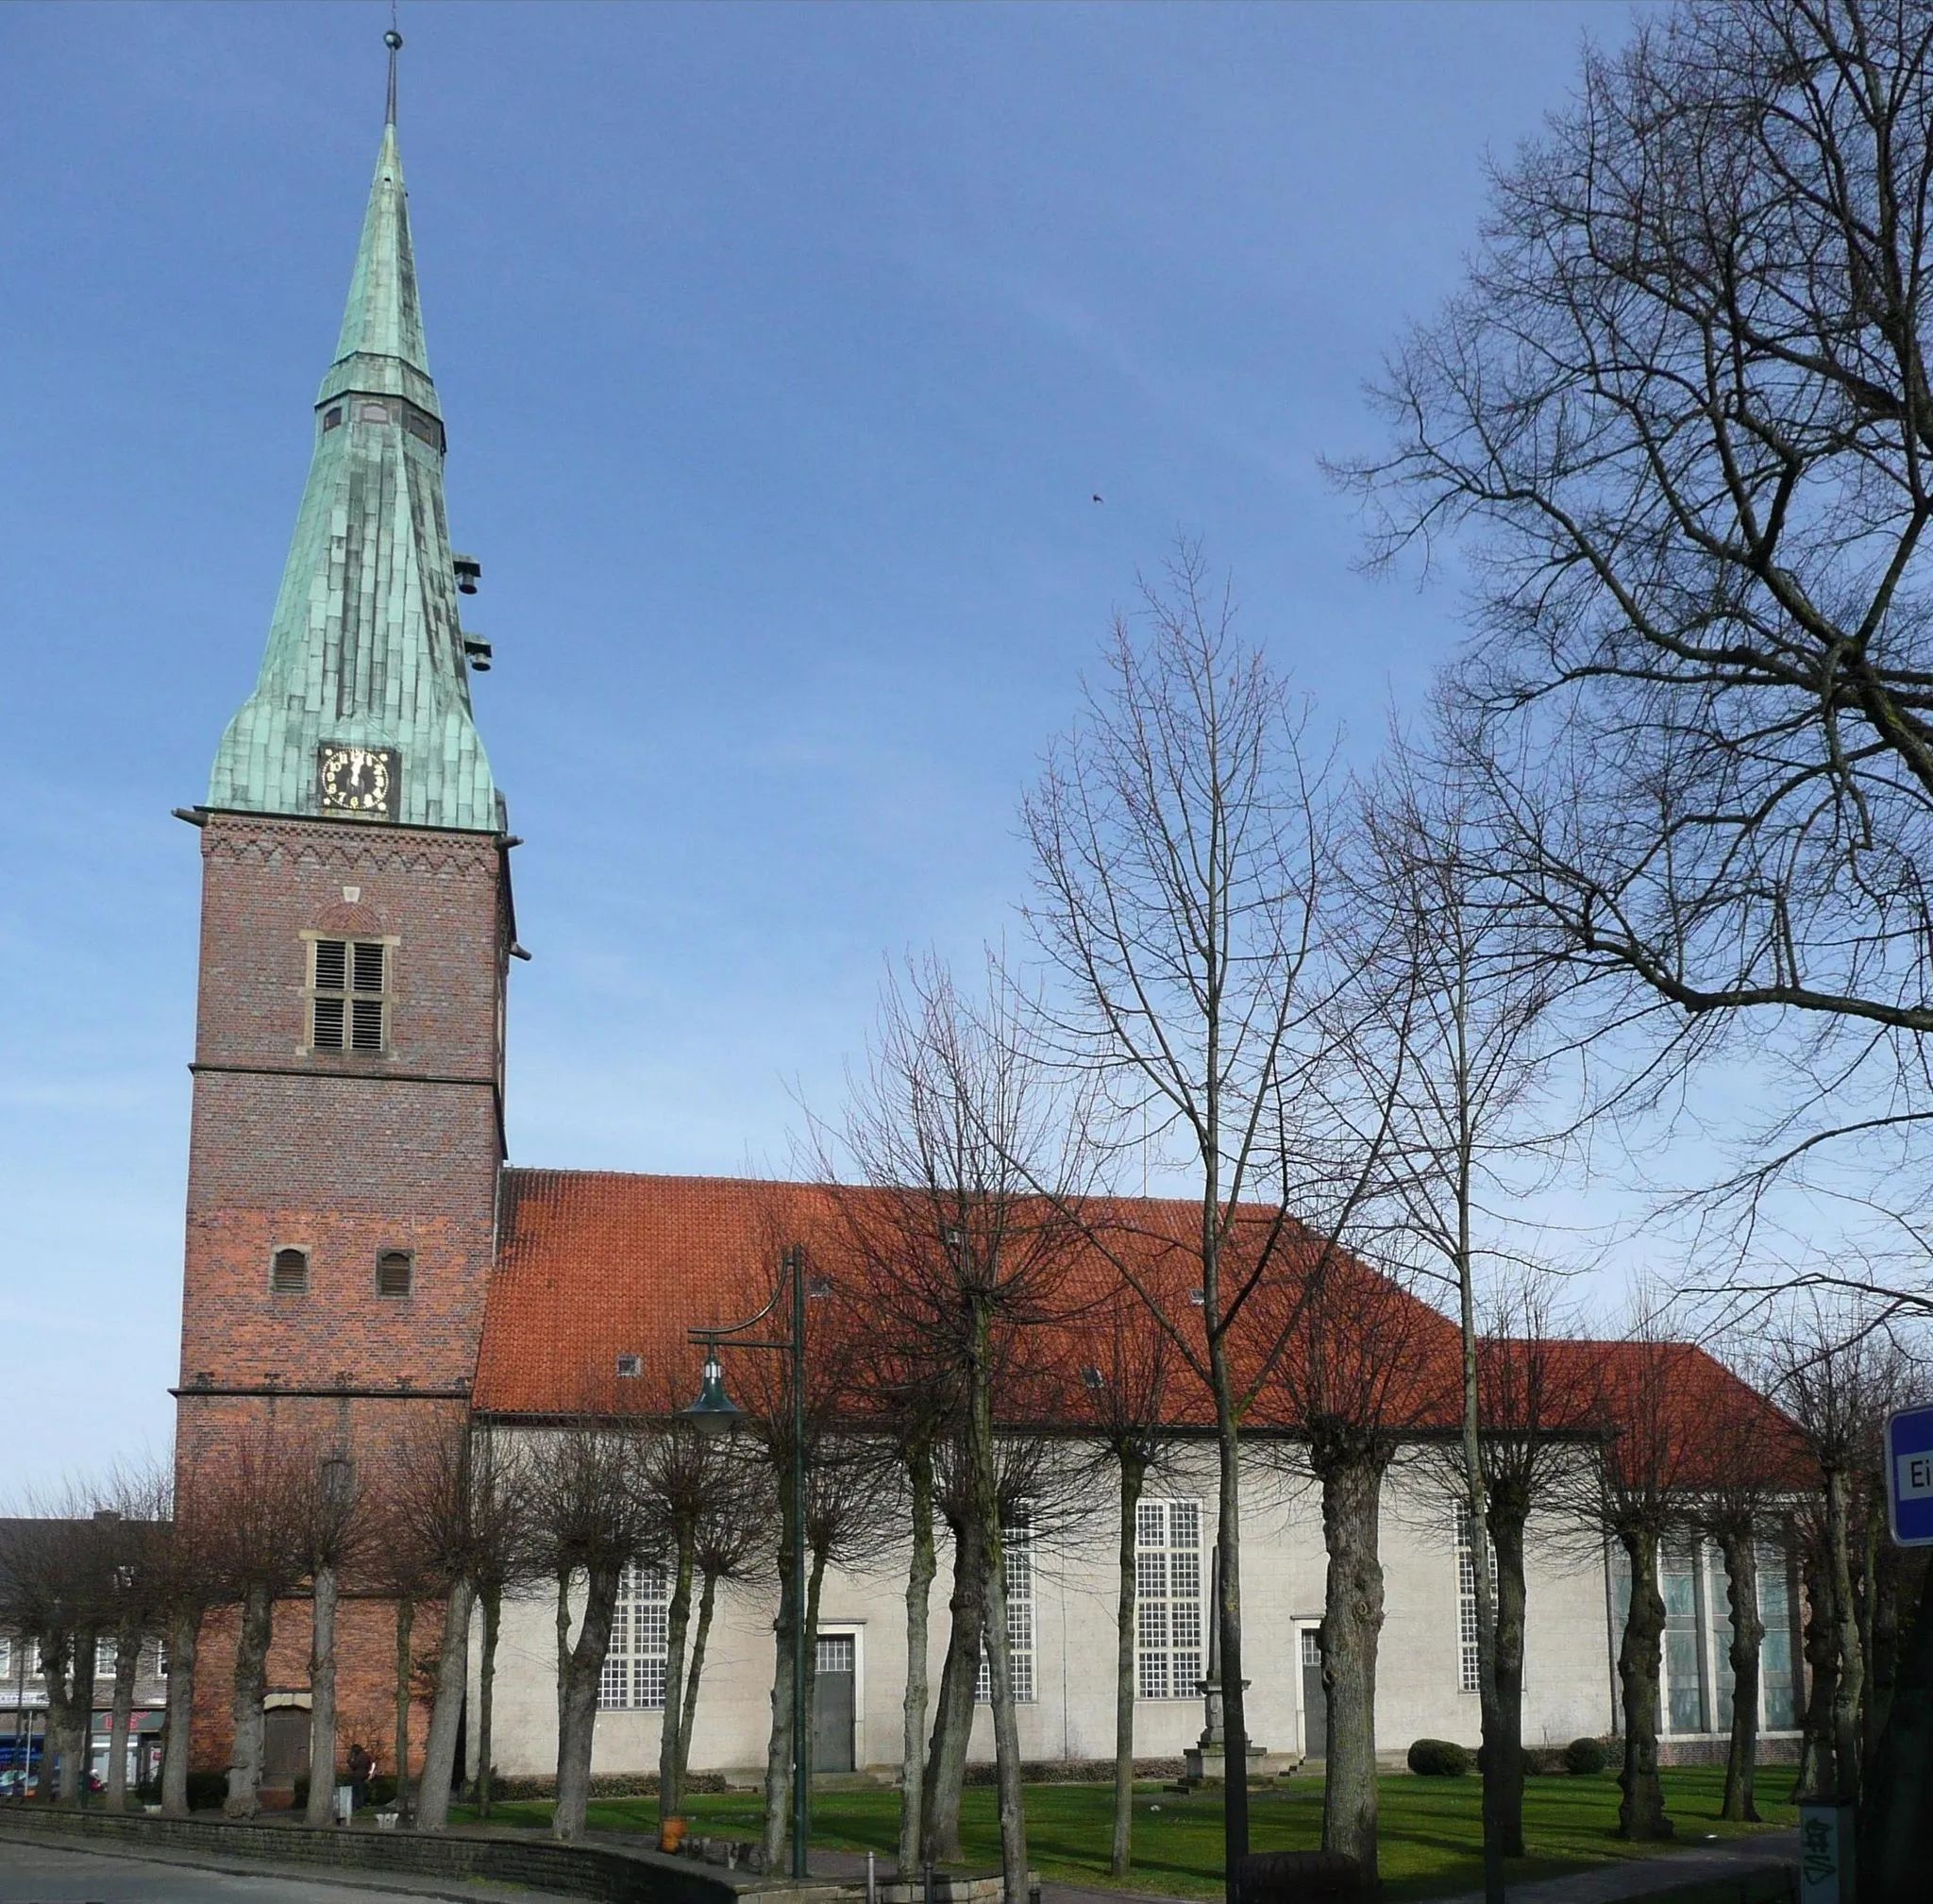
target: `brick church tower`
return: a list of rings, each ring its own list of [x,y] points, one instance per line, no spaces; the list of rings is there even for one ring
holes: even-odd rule
[[[394,62],[389,109],[338,345],[314,407],[314,450],[256,686],[223,735],[205,803],[182,814],[199,826],[204,875],[177,1435],[183,1488],[241,1434],[264,1426],[353,1457],[468,1406],[490,1272],[503,1136],[504,978],[513,944],[505,810],[471,715],[470,671],[489,651],[461,632],[457,598],[478,570],[449,548],[444,493],[445,430],[425,348],[395,115]]]

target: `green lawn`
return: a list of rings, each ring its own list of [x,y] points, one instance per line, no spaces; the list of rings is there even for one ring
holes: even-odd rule
[[[1381,1780],[1381,1867],[1390,1899],[1409,1899],[1480,1887],[1479,1778],[1432,1779],[1392,1775]],[[1614,1858],[1649,1855],[1663,1847],[1624,1845],[1614,1837],[1619,1794],[1613,1775],[1532,1778],[1526,1788],[1525,1828],[1530,1856],[1510,1865],[1513,1881],[1575,1870]],[[1205,1897],[1221,1891],[1221,1798],[1216,1792],[1183,1795],[1149,1786],[1136,1798],[1135,1889]],[[1027,1789],[1029,1842],[1033,1862],[1045,1875],[1077,1882],[1104,1883],[1112,1814],[1111,1787],[1045,1784]],[[894,1855],[899,1796],[887,1788],[823,1793],[815,1801],[815,1842],[829,1847]],[[1252,1845],[1257,1850],[1314,1848],[1319,1843],[1321,1781],[1312,1777],[1257,1790],[1252,1794]],[[1667,1769],[1662,1778],[1680,1845],[1752,1830],[1715,1821],[1723,1779],[1721,1768]],[[693,1796],[685,1806],[695,1832],[756,1837],[763,1811],[756,1793]],[[962,1831],[968,1862],[990,1867],[999,1863],[993,1791],[976,1786],[966,1794]],[[593,1829],[654,1832],[658,1827],[655,1799],[593,1800],[587,1820]],[[1758,1774],[1759,1808],[1768,1826],[1795,1824],[1791,1767],[1770,1767]],[[496,1808],[496,1823],[539,1826],[548,1822],[546,1801],[505,1803]]]

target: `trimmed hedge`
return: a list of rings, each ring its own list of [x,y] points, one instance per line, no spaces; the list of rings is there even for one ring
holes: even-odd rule
[[[1563,1760],[1566,1770],[1573,1776],[1592,1776],[1605,1772],[1609,1761],[1609,1752],[1604,1741],[1590,1737],[1579,1737],[1564,1748]]]
[[[1408,1749],[1407,1763],[1412,1774],[1426,1777],[1464,1777],[1471,1769],[1471,1754],[1465,1747],[1452,1742],[1425,1738],[1417,1740]]]

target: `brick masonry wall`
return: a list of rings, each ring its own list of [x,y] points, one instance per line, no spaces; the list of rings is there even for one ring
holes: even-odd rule
[[[378,1493],[385,1465],[405,1457],[412,1442],[462,1420],[476,1364],[495,1242],[509,913],[501,848],[494,837],[274,817],[210,814],[200,834],[204,865],[200,985],[186,1224],[177,1471],[184,1504],[244,1435],[354,1458],[360,1487]],[[305,932],[392,939],[390,1048],[381,1053],[306,1053],[309,956]],[[395,1664],[392,1603],[351,1597],[343,1607],[337,1678],[343,1748],[361,1735],[391,1771]],[[211,1615],[197,1673],[193,1761],[202,1769],[226,1765],[232,1738],[233,1613]],[[308,1693],[309,1607],[296,1600],[278,1606],[270,1693]],[[285,1246],[310,1253],[308,1289],[296,1296],[270,1292],[271,1258]],[[377,1295],[377,1255],[398,1248],[414,1256],[410,1295]],[[442,1619],[435,1607],[419,1609],[412,1652],[433,1661]],[[426,1695],[412,1719],[412,1753],[419,1755],[429,1722]]]
[[[505,913],[499,848],[480,835],[408,834],[330,822],[212,816],[205,828],[202,962],[187,1220],[181,1381],[223,1388],[253,1385],[453,1388],[473,1375],[494,1242],[496,1171],[501,1161],[498,1092]],[[325,930],[349,906],[383,934],[396,935],[391,1052],[381,1054],[319,1053],[306,1057],[307,930]],[[270,1294],[272,1253],[293,1245],[311,1252],[310,1289],[299,1297]],[[376,1294],[376,1256],[389,1248],[416,1253],[412,1294],[399,1300]]]

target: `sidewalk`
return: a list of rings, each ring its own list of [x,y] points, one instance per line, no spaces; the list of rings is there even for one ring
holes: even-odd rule
[[[1508,1886],[1508,1904],[1618,1904],[1618,1900],[1639,1898],[1706,1878],[1741,1877],[1755,1869],[1774,1870],[1797,1860],[1800,1845],[1796,1828],[1719,1843],[1689,1845],[1684,1850],[1655,1857],[1618,1861],[1580,1873]],[[1484,1893],[1480,1889],[1436,1900],[1431,1904],[1484,1904]]]

